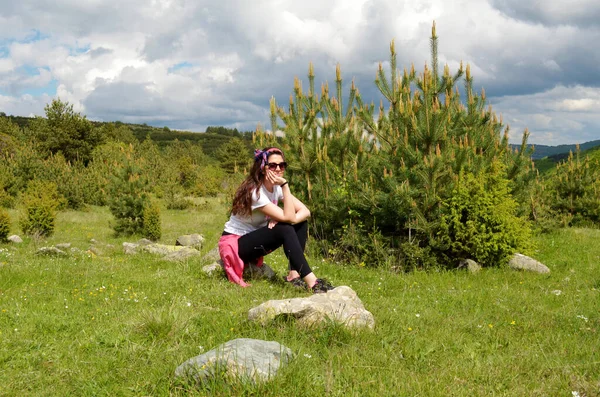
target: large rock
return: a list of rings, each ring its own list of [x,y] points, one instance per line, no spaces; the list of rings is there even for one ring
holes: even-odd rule
[[[124,252],[125,254],[130,255],[136,254],[139,246],[138,244],[126,242],[123,242],[123,246]]]
[[[179,366],[175,372],[175,377],[191,378],[197,382],[206,380],[225,370],[228,376],[243,381],[249,380],[254,381],[266,381],[272,378],[277,372],[281,365],[286,364],[293,356],[292,350],[274,341],[266,341],[253,339],[241,338],[229,341],[206,353],[188,360]]]
[[[219,260],[212,263],[213,264],[206,265],[202,267],[202,270],[206,275],[211,276],[216,273],[220,271],[223,267],[222,266],[222,262],[219,258]]]
[[[550,269],[548,267],[536,260],[527,256],[517,253],[511,259],[508,264],[512,269],[519,270],[523,270],[535,272],[544,274],[545,273],[550,273]]]
[[[271,300],[251,309],[248,314],[249,320],[265,324],[282,314],[293,317],[301,324],[310,326],[326,320],[332,320],[350,328],[374,328],[374,316],[366,310],[357,295],[350,287],[341,286],[322,294],[316,294],[306,298],[297,298],[282,300]]]
[[[177,251],[186,249],[186,247],[182,246],[167,245],[163,244],[154,243],[146,245],[141,245],[137,248],[141,251],[161,255],[167,255]]]
[[[192,247],[196,249],[200,250],[203,242],[204,241],[204,237],[202,235],[198,234],[191,234],[189,235],[184,235],[177,238],[175,245],[178,246]]]

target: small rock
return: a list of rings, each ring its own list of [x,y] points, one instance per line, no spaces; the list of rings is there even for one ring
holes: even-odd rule
[[[173,252],[181,250],[186,249],[186,247],[180,246],[168,245],[155,243],[151,243],[151,244],[139,246],[141,250],[152,254],[167,255]]]
[[[244,267],[243,276],[244,279],[261,279],[274,280],[277,276],[275,272],[264,262],[261,267],[257,266],[255,262],[251,262],[251,263]]]
[[[140,246],[144,246],[154,244],[151,240],[145,238],[141,238],[143,239],[138,240],[136,244]]]
[[[202,271],[209,276],[211,276],[216,272],[222,269],[222,264],[220,260],[219,261],[211,263],[210,265],[206,265],[202,267]]]
[[[192,247],[198,249],[198,251],[201,247],[204,240],[203,236],[199,234],[193,234],[189,235],[184,235],[177,238],[175,245],[178,246]]]
[[[517,270],[523,270],[535,272],[544,274],[546,273],[550,273],[550,269],[548,267],[536,260],[527,256],[517,253],[511,259],[508,264],[510,268]]]
[[[22,243],[23,241],[21,237],[17,235],[12,235],[8,237],[8,241],[15,243]]]
[[[138,244],[123,242],[123,245],[124,253],[128,255],[137,254]]]
[[[183,249],[171,252],[164,256],[163,259],[168,261],[175,262],[182,262],[188,260],[189,258],[196,257],[200,255],[199,251],[195,249],[187,247],[183,247]]]
[[[91,240],[90,238],[90,243],[93,244],[95,244],[99,242],[93,238]]]
[[[93,246],[89,246],[91,247],[87,251],[97,256],[101,256],[103,255],[103,251],[98,248],[99,247]]]
[[[71,243],[59,243],[54,246],[62,250],[69,249],[71,247]]]
[[[245,381],[249,380],[255,382],[270,380],[277,372],[281,366],[286,364],[294,357],[291,350],[277,342],[244,338],[240,338],[229,341],[206,353],[190,359],[178,366],[174,375],[179,378],[191,378],[198,383],[215,376],[218,372],[225,371],[230,376],[240,381]]]
[[[467,269],[469,272],[474,273],[479,272],[482,268],[478,263],[473,260],[469,259],[464,259],[460,261],[458,268],[461,269]]]
[[[220,255],[219,251],[218,246],[216,246],[203,256],[202,261],[207,262],[213,262],[219,260],[220,260]]]
[[[82,250],[76,247],[71,247],[70,250],[73,253],[80,253]]]
[[[55,247],[41,247],[36,251],[36,255],[61,256],[67,256],[67,253]]]

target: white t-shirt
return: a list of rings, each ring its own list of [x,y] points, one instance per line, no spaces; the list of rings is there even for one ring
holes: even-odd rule
[[[269,218],[262,211],[258,210],[270,203],[277,205],[279,200],[283,200],[283,195],[281,187],[278,185],[274,185],[273,192],[269,192],[263,184],[260,189],[260,195],[257,194],[258,190],[255,190],[252,195],[252,202],[251,206],[252,212],[250,216],[245,216],[231,215],[229,220],[225,225],[225,232],[241,236],[265,226],[268,224]]]

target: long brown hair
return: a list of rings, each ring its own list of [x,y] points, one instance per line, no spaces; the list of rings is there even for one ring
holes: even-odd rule
[[[249,174],[238,188],[234,196],[231,213],[234,215],[245,216],[250,216],[252,212],[251,206],[253,192],[256,191],[260,194],[260,189],[264,183],[266,163],[263,159],[267,159],[274,154],[280,155],[285,159],[283,152],[279,149],[274,147],[268,147],[260,151],[256,151],[255,154],[254,162]]]

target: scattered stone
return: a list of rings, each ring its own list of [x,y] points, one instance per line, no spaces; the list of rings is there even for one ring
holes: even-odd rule
[[[184,235],[177,238],[175,245],[178,246],[192,247],[196,249],[200,250],[203,242],[204,242],[204,238],[202,235],[198,234],[191,234],[189,235]]]
[[[141,238],[143,239],[138,240],[136,244],[140,246],[144,246],[153,244],[155,243],[150,240],[145,238]]]
[[[460,261],[458,268],[461,269],[466,269],[471,273],[475,273],[479,272],[482,268],[478,263],[473,260],[469,259],[464,259]]]
[[[348,328],[374,328],[375,323],[373,315],[366,310],[355,292],[350,287],[341,286],[322,294],[316,294],[306,298],[297,298],[282,300],[271,300],[251,309],[248,314],[249,320],[265,324],[281,315],[287,315],[297,319],[300,324],[310,326],[327,320],[331,320],[340,323]]]
[[[127,242],[123,242],[123,245],[124,253],[128,255],[137,254],[138,244],[131,243]]]
[[[60,244],[56,244],[55,247],[60,249],[62,250],[69,249],[71,247],[71,243],[58,243]]]
[[[97,256],[101,256],[103,255],[103,251],[98,248],[99,247],[93,246],[89,246],[91,247],[87,251]]]
[[[219,259],[219,261],[213,262],[212,264],[203,266],[202,271],[209,276],[211,276],[216,272],[218,272],[221,268],[222,270],[222,263]]]
[[[149,244],[140,246],[139,249],[142,251],[154,254],[167,255],[173,252],[181,250],[186,249],[186,247],[180,246],[169,245],[154,243]]]
[[[550,273],[550,269],[548,267],[536,260],[527,256],[517,253],[513,257],[508,264],[510,268],[517,270],[523,270],[535,272],[543,274]]]
[[[71,247],[70,250],[73,253],[80,253],[82,250],[76,247]]]
[[[36,255],[60,256],[65,256],[68,254],[67,253],[56,247],[52,246],[53,247],[42,247],[40,248],[36,251]]]
[[[203,256],[202,261],[205,262],[212,262],[220,260],[220,255],[219,251],[218,246],[216,246]]]
[[[200,255],[199,251],[193,248],[187,247],[183,247],[183,249],[177,250],[169,253],[162,258],[167,261],[176,262],[182,262],[188,260],[189,258],[196,257]]]
[[[23,241],[21,237],[17,235],[12,235],[8,237],[8,241],[15,243],[22,243]]]
[[[268,381],[275,375],[281,366],[286,364],[294,357],[291,350],[277,342],[243,338],[229,341],[206,353],[190,359],[178,366],[174,375],[179,378],[191,378],[198,383],[208,379],[223,371],[236,380],[257,382]]]
[[[95,244],[99,242],[93,238],[91,240],[90,238],[90,243],[93,244]]]
[[[251,262],[251,263],[244,267],[243,276],[244,279],[260,279],[275,280],[277,276],[275,272],[265,262],[261,267],[257,266],[255,262]]]

